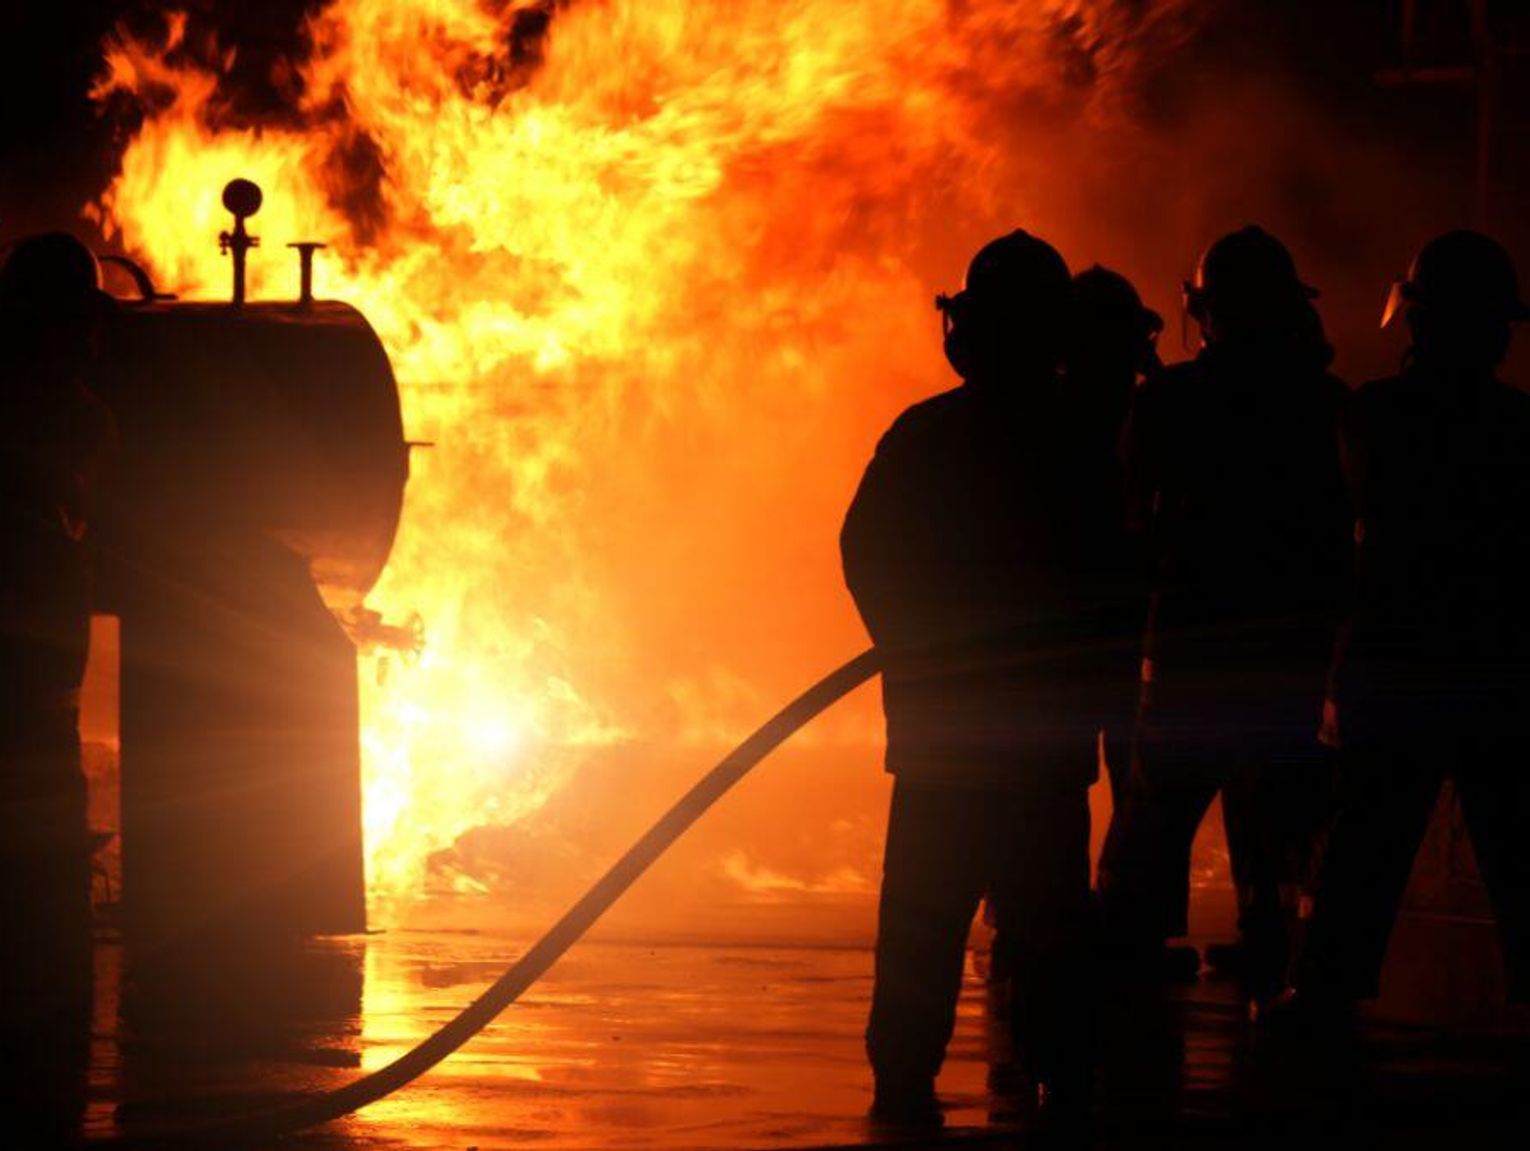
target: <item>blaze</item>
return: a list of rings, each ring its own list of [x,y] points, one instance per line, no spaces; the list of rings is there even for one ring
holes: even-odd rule
[[[1063,219],[1068,193],[1054,173],[1064,139],[1034,125],[1063,118],[1076,129],[1120,120],[1134,59],[1185,34],[1184,4],[1113,0],[581,0],[336,0],[310,20],[306,58],[291,64],[286,107],[256,116],[235,110],[226,85],[235,56],[174,15],[148,40],[122,34],[109,45],[97,97],[140,111],[114,180],[92,209],[105,230],[182,296],[222,297],[229,274],[212,238],[227,224],[216,193],[234,175],[257,180],[267,199],[252,228],[268,239],[250,260],[251,298],[292,297],[296,272],[281,243],[322,239],[319,293],[357,304],[377,327],[400,377],[409,436],[437,445],[416,455],[401,537],[370,605],[389,619],[423,618],[428,641],[417,660],[372,652],[362,667],[368,881],[379,899],[493,880],[453,861],[452,846],[470,829],[521,821],[622,745],[716,745],[741,735],[787,690],[864,642],[837,575],[837,521],[877,433],[898,408],[946,379],[928,298],[959,275],[962,257],[995,228]],[[866,701],[819,730],[820,740],[874,744],[876,714]],[[742,884],[812,887],[731,853],[719,866]]]

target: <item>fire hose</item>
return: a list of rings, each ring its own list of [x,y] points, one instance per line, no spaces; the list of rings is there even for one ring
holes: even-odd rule
[[[440,1029],[386,1066],[330,1091],[306,1097],[276,1108],[211,1124],[154,1134],[146,1132],[86,1141],[86,1148],[141,1149],[214,1144],[220,1147],[274,1139],[348,1115],[395,1092],[415,1080],[477,1035],[542,977],[677,840],[758,763],[819,714],[880,671],[875,649],[866,651],[818,681],[775,714],[691,787],[540,939],[488,987]]]

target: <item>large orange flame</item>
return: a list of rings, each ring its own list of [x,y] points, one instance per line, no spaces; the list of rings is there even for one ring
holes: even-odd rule
[[[225,223],[216,192],[233,175],[252,177],[268,191],[258,228],[271,241],[328,240],[319,291],[360,305],[383,336],[403,386],[409,434],[439,446],[416,460],[402,534],[372,605],[389,617],[424,616],[430,643],[416,664],[376,656],[363,677],[367,844],[373,893],[403,896],[423,888],[430,860],[474,826],[511,822],[538,808],[594,750],[628,740],[718,742],[740,734],[774,697],[863,642],[837,578],[837,520],[876,434],[900,404],[943,383],[928,292],[990,228],[1050,214],[1064,194],[1044,175],[1059,138],[1016,149],[1016,125],[1065,104],[1072,125],[1105,119],[1135,52],[1183,32],[1182,5],[1092,0],[707,0],[584,0],[336,0],[313,21],[296,105],[263,125],[237,121],[219,95],[232,54],[189,43],[186,18],[172,18],[165,38],[114,41],[97,95],[135,98],[147,110],[98,209],[103,224],[182,295],[221,296],[228,274],[212,240]],[[295,271],[280,251],[251,260],[251,296],[292,296]],[[795,884],[732,853],[722,866],[741,881]],[[875,718],[867,706],[843,719],[836,739],[871,742]],[[524,35],[530,9],[552,17],[546,37]]]

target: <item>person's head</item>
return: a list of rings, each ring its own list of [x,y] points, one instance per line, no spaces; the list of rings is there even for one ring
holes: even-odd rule
[[[1183,285],[1186,311],[1198,324],[1207,347],[1230,346],[1273,347],[1298,337],[1308,323],[1317,291],[1300,280],[1291,254],[1282,242],[1262,228],[1250,225],[1219,238],[1205,250],[1192,280]]]
[[[1151,373],[1158,365],[1156,342],[1164,324],[1160,315],[1144,305],[1132,283],[1117,272],[1096,265],[1075,276],[1073,309],[1064,359],[1072,388],[1087,387],[1109,393],[1085,397],[1092,402],[1119,409],[1123,417],[1130,393],[1138,378]]]
[[[1054,373],[1061,356],[1072,288],[1069,270],[1061,255],[1049,244],[1019,229],[986,244],[970,262],[963,289],[953,296],[936,297],[945,327],[945,349],[948,360],[962,378],[1000,380]]]
[[[1404,315],[1412,337],[1411,353],[1415,362],[1465,375],[1492,374],[1508,352],[1512,323],[1530,319],[1530,310],[1520,297],[1516,269],[1506,250],[1495,241],[1476,231],[1456,230],[1429,241],[1416,256],[1406,279],[1394,284],[1381,324],[1388,326],[1400,311]]]
[[[99,264],[88,248],[72,235],[61,231],[32,235],[13,244],[0,267],[0,349],[9,359],[24,361],[30,375],[48,377],[73,377],[93,358],[99,327],[112,306],[112,298],[102,290]]]

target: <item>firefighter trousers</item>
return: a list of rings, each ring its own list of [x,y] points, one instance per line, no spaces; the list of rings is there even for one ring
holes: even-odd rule
[[[1092,901],[1089,886],[1089,813],[1087,791],[1082,786],[1041,795],[899,781],[893,793],[885,857],[875,961],[875,985],[867,1039],[868,1056],[880,1085],[929,1083],[938,1072],[953,1030],[969,931],[982,896],[990,895],[997,929],[1013,949],[1011,1023],[1019,1061],[1039,1080],[1078,1086],[1088,1072],[1092,1023],[1089,965]]]
[[[1530,806],[1530,779],[1521,760],[1522,744],[1509,738],[1463,737],[1458,729],[1447,735],[1386,739],[1347,749],[1342,755],[1337,809],[1317,880],[1312,916],[1296,978],[1297,986],[1313,997],[1347,1000],[1371,998],[1377,994],[1383,960],[1413,865],[1447,774],[1453,779],[1480,870],[1496,914],[1511,1002],[1530,1001]]]
[[[1220,792],[1231,876],[1237,893],[1239,937],[1247,950],[1248,978],[1266,991],[1284,979],[1289,955],[1290,908],[1285,893],[1306,881],[1318,833],[1325,820],[1331,796],[1329,755],[1310,734],[1306,740],[1262,740],[1257,748],[1142,740],[1134,769],[1111,821],[1102,855],[1099,880],[1105,923],[1111,946],[1131,953],[1153,950],[1188,931],[1192,849],[1197,831],[1213,800]]]

